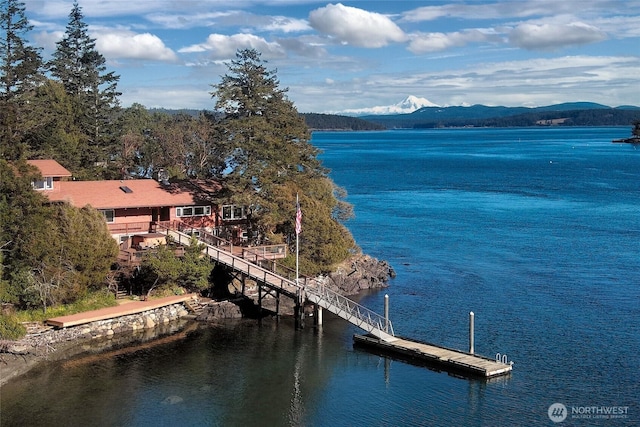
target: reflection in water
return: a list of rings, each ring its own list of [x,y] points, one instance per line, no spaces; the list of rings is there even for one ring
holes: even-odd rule
[[[2,390],[2,426],[24,425],[89,425],[99,420],[106,425],[157,425],[158,419],[167,425],[304,425],[307,414],[313,411],[314,394],[325,386],[332,369],[323,362],[339,353],[335,346],[343,343],[323,341],[322,334],[311,328],[297,332],[287,320],[277,322],[268,320],[260,323],[253,321],[237,321],[220,325],[192,325],[179,333],[130,347],[113,349],[96,354],[84,354],[62,362],[42,365],[21,378],[6,385]]]

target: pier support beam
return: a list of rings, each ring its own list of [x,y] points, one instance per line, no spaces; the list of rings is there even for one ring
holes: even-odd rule
[[[323,320],[322,315],[323,317],[323,308],[317,304],[315,304],[314,307],[314,320],[315,326],[322,326]]]
[[[470,354],[474,354],[474,312],[470,312],[469,315],[469,352]]]
[[[296,292],[296,301],[294,309],[295,325],[295,329],[304,329],[304,310],[303,297],[299,288]]]

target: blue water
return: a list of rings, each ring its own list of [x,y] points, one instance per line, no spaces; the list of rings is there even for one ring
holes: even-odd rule
[[[364,252],[389,261],[398,274],[387,289],[362,296],[361,303],[381,313],[385,294],[389,295],[395,333],[460,349],[468,347],[468,312],[475,312],[475,351],[485,355],[506,354],[515,365],[512,375],[491,381],[470,380],[380,357],[353,348],[352,337],[357,329],[327,314],[322,332],[309,328],[295,332],[290,321],[206,326],[190,334],[183,340],[101,360],[90,359],[45,366],[2,388],[0,425],[147,425],[468,426],[553,425],[546,412],[556,401],[570,408],[628,406],[624,419],[568,419],[557,425],[640,425],[640,151],[634,145],[612,144],[610,140],[629,136],[629,127],[593,128],[477,129],[332,133],[315,133],[312,143],[323,150],[322,158],[335,182],[346,189],[357,216],[346,223]]]

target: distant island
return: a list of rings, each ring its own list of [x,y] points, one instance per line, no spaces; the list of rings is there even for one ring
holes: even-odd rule
[[[633,126],[634,126],[632,130],[632,135],[630,138],[618,139],[612,141],[612,142],[617,143],[623,143],[640,144],[640,119],[635,121],[634,120]]]

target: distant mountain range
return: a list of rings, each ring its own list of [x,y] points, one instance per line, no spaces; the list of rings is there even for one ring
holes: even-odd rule
[[[634,106],[621,106],[614,108],[600,104],[588,102],[572,102],[532,108],[476,105],[470,106],[435,107],[431,106],[420,108],[408,114],[367,115],[359,116],[360,119],[383,125],[388,128],[411,128],[475,126],[504,127],[513,126],[558,125],[591,126],[608,125],[629,125],[635,120],[640,120],[640,107]]]

